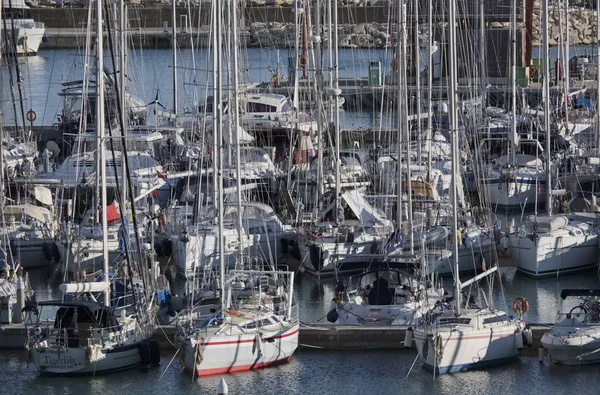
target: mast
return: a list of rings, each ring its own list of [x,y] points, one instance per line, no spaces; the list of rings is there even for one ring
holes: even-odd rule
[[[596,150],[597,154],[600,154],[600,29],[598,27],[597,29],[596,59],[596,120],[595,118],[596,123],[595,127],[596,131],[595,136],[595,140]],[[600,26],[600,12],[596,12],[596,19],[597,27]],[[597,0],[596,5],[596,10],[600,10],[600,0]]]
[[[568,134],[569,130],[569,123],[568,102],[567,98],[569,93],[570,88],[569,84],[570,72],[570,67],[569,63],[570,55],[570,51],[569,16],[569,0],[564,0],[565,24],[565,48],[564,65],[565,63],[564,71],[565,69],[564,78],[565,100],[565,120],[567,128],[566,131]]]
[[[334,0],[333,11],[333,20],[334,24],[333,37],[333,51],[334,73],[333,89],[331,93],[335,96],[332,104],[336,107],[333,109],[335,118],[334,122],[335,134],[335,155],[336,163],[335,170],[336,186],[335,190],[336,196],[336,212],[335,216],[337,225],[340,226],[341,204],[341,182],[340,167],[341,163],[340,150],[340,127],[339,104],[339,96],[341,92],[339,89],[339,76],[338,31],[338,0]]]
[[[454,279],[456,307],[457,314],[460,314],[461,297],[461,288],[459,275],[458,256],[458,217],[457,213],[458,207],[458,201],[457,197],[458,191],[458,158],[457,154],[458,146],[458,122],[456,110],[456,40],[456,0],[449,0],[449,42],[448,46],[449,56],[449,90],[448,94],[450,107],[449,112],[449,122],[451,139],[452,163],[452,178],[451,182],[452,216],[453,230],[452,228],[453,240],[454,270]]]
[[[213,72],[216,74],[215,97],[215,106],[213,107],[214,121],[213,135],[218,147],[217,159],[217,168],[213,170],[213,174],[217,174],[218,214],[219,252],[220,270],[220,285],[221,289],[220,296],[222,307],[225,307],[225,252],[224,229],[223,219],[224,215],[223,176],[223,109],[221,104],[222,90],[222,80],[221,76],[222,64],[221,42],[222,36],[222,21],[221,2],[216,0],[213,4],[216,16],[215,21],[215,29],[214,33],[217,38],[217,44],[214,48],[214,56],[216,59],[216,68]]]
[[[120,54],[119,58],[120,66],[120,75],[121,101],[120,100],[121,107],[122,121],[121,129],[124,136],[126,135],[128,120],[126,101],[126,48],[127,44],[126,31],[126,8],[123,0],[119,0],[120,18]],[[127,202],[127,189],[126,185],[127,181],[126,172],[126,166],[122,165],[122,177],[123,181],[122,192],[122,201]],[[126,150],[126,137],[122,141],[122,150]]]
[[[484,0],[479,0],[479,48],[480,70],[480,81],[482,92],[483,103],[482,104],[482,111],[485,111],[485,107],[487,103],[487,92],[486,88],[487,84],[486,79],[486,75],[487,71],[485,55],[485,11],[484,7],[485,5]]]
[[[542,1],[542,22],[543,42],[544,64],[543,87],[543,99],[544,121],[544,125],[546,137],[545,147],[546,155],[546,212],[549,217],[552,213],[552,202],[551,179],[551,169],[550,150],[551,146],[550,141],[550,111],[549,107],[550,93],[550,88],[549,84],[550,72],[549,42],[548,23],[548,1]]]
[[[406,159],[407,173],[406,177],[407,189],[407,216],[409,228],[409,234],[412,234],[412,223],[413,217],[412,196],[411,173],[411,149],[410,145],[411,139],[408,117],[408,108],[409,104],[407,72],[407,55],[408,57],[406,30],[407,21],[407,12],[408,4],[404,5],[404,0],[402,0],[401,11],[401,30],[403,39],[401,40],[402,54],[398,63],[401,67],[401,71],[403,78],[398,82],[403,82],[399,87],[400,93],[403,97],[401,110],[402,112],[402,123],[400,130],[404,129],[406,141]],[[412,236],[410,239],[410,249],[411,255],[414,251],[414,242]],[[402,192],[402,184],[400,184],[400,189]]]
[[[4,213],[4,195],[5,197],[4,188],[4,177],[5,173],[4,162],[4,156],[3,145],[0,140],[0,213]],[[4,125],[3,120],[3,113],[0,108],[0,139],[4,139],[5,135]],[[3,18],[3,7],[0,7],[0,20],[4,19]],[[2,29],[0,29],[0,43],[2,43]],[[2,52],[0,49],[0,65],[2,60]]]
[[[432,21],[433,7],[433,0],[428,0],[428,62],[427,85],[428,83],[427,94],[428,109],[427,124],[427,138],[429,142],[427,153],[428,157],[427,170],[427,181],[431,183],[432,150],[433,139],[432,120],[433,106],[432,99],[433,77],[434,69],[433,52],[432,48],[433,44],[433,25]]]
[[[414,19],[414,62],[416,91],[417,129],[417,159],[418,157],[417,163],[421,165],[422,144],[421,125],[421,90],[420,67],[420,55],[419,32],[419,0],[414,0],[414,11],[413,15]],[[412,244],[412,237],[411,242]]]
[[[100,167],[97,169],[101,174],[101,183],[100,187],[102,215],[101,221],[102,225],[103,257],[103,265],[105,288],[106,286],[104,302],[106,306],[110,306],[109,264],[108,245],[107,203],[106,174],[105,126],[104,109],[104,76],[103,72],[104,68],[103,55],[103,30],[102,7],[102,0],[96,0],[96,38],[97,42],[96,49],[96,59],[97,63],[96,70],[96,129],[98,138]]]
[[[232,73],[233,85],[232,112],[233,122],[229,122],[230,128],[233,123],[234,132],[229,134],[235,138],[234,144],[236,159],[236,194],[238,230],[238,236],[239,240],[238,244],[240,264],[243,265],[243,251],[244,247],[242,241],[242,218],[241,189],[241,148],[239,130],[240,126],[239,124],[238,67],[237,26],[237,0],[231,0],[230,20],[232,36]]]
[[[397,92],[396,96],[397,102],[397,126],[398,130],[397,139],[397,168],[396,172],[397,198],[396,223],[397,227],[400,228],[402,223],[402,150],[402,134],[401,125],[403,125],[403,110],[403,97],[401,89],[402,85],[401,83],[403,78],[402,66],[400,62],[401,56],[402,42],[404,38],[402,21],[403,13],[403,0],[397,0],[397,21],[396,25],[397,31],[396,59],[397,85]]]
[[[219,146],[217,132],[217,111],[222,107],[222,99],[219,95],[217,88],[220,84],[220,80],[218,77],[219,68],[217,60],[217,54],[220,50],[219,46],[221,41],[217,31],[217,20],[219,17],[216,1],[212,5],[212,44],[213,50],[212,63],[213,73],[212,77],[213,99],[213,103],[212,110],[213,114],[212,125],[212,153],[211,157],[213,170],[213,205],[216,209],[218,202],[218,198],[219,182],[216,171],[217,171],[218,159],[218,148]]]
[[[562,76],[563,101],[563,105],[565,116],[564,120],[565,130],[565,134],[569,134],[569,116],[568,105],[569,83],[569,33],[568,10],[568,0],[564,0],[565,28],[564,45],[561,46],[562,57],[562,61],[564,72]],[[559,22],[560,29],[562,32],[562,22],[560,17]],[[559,0],[559,16],[562,15]]]
[[[176,54],[177,48],[177,29],[176,6],[176,0],[172,0],[172,29],[173,27],[172,36],[172,47],[173,69],[173,110],[175,115],[179,114],[178,113],[178,109],[177,96],[178,98],[177,89],[177,58]]]
[[[315,194],[316,204],[313,206],[318,210],[318,203],[323,193],[324,186],[322,181],[323,177],[323,139],[322,137],[324,120],[323,105],[323,97],[322,93],[323,85],[323,76],[321,52],[321,35],[322,31],[321,14],[321,5],[320,0],[314,0],[314,7],[310,8],[315,10],[315,30],[318,34],[312,37],[312,42],[314,43],[315,61],[314,91],[316,97],[317,151],[317,182],[318,188]]]
[[[517,20],[517,0],[512,0],[512,10],[511,17],[512,21],[511,36],[512,45],[511,52],[512,50],[511,63],[511,96],[512,100],[511,107],[511,118],[512,140],[511,154],[513,164],[516,161],[517,141],[516,105],[517,101],[516,74],[516,53],[517,47],[516,42]]]

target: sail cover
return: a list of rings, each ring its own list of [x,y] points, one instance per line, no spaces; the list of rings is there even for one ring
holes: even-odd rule
[[[358,190],[351,190],[353,191],[348,191],[342,194],[342,198],[348,205],[357,218],[358,218],[363,226],[372,226],[376,224],[380,224],[385,221],[385,215],[369,204]]]

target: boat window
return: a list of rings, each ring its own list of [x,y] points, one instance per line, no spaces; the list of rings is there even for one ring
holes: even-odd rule
[[[471,320],[470,318],[458,318],[452,317],[450,318],[440,318],[437,322],[441,325],[446,324],[466,324],[464,325],[470,324]]]
[[[367,284],[373,286],[373,284],[379,277],[383,277],[384,280],[389,284],[399,284],[399,276],[398,272],[392,271],[382,271],[378,272],[371,272],[364,275],[360,280],[360,285],[365,288]]]
[[[486,318],[482,321],[484,325],[493,323],[504,322],[508,321],[506,314],[502,314],[502,315]]]
[[[257,323],[256,321],[252,321],[244,325],[244,328],[247,329],[255,329],[257,327]]]
[[[280,322],[278,318],[275,316],[271,316],[271,320],[272,318],[273,322],[278,323]]]
[[[247,112],[250,113],[272,113],[277,112],[277,107],[273,106],[267,104],[255,102],[248,102],[247,105]]]
[[[262,320],[260,325],[262,326],[266,326],[273,325],[273,321],[272,323],[269,319],[264,319]]]
[[[290,104],[290,100],[289,99],[283,103],[281,110],[281,112],[286,112],[291,111],[292,108]]]

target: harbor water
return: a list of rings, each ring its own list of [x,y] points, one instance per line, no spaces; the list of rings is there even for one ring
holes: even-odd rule
[[[150,368],[138,368],[125,372],[96,377],[51,378],[38,375],[33,367],[26,364],[25,351],[0,351],[0,361],[2,394],[143,394],[216,394],[219,380],[223,376],[229,385],[229,394],[397,394],[401,393],[420,394],[561,394],[573,392],[580,394],[597,394],[598,366],[569,367],[552,365],[547,360],[541,365],[536,358],[524,357],[513,363],[485,370],[436,377],[422,368],[415,351],[357,350],[353,351],[304,349],[298,350],[289,364],[253,372],[196,379],[181,370],[177,356],[174,352],[163,353],[161,365]],[[62,82],[80,79],[85,68],[83,57],[74,50],[40,51],[38,56],[19,59],[26,110],[33,108],[38,115],[35,125],[53,125],[61,109],[58,93]],[[497,308],[510,312],[510,304],[515,297],[522,296],[528,300],[530,309],[525,319],[537,323],[553,323],[560,306],[559,292],[566,288],[600,288],[600,275],[595,271],[577,275],[536,280],[517,274],[508,257],[501,257],[500,281],[494,281],[492,298]],[[146,50],[130,53],[128,77],[133,91],[148,103],[157,97],[165,107],[172,108],[171,55],[170,50]],[[300,276],[297,280],[296,289],[300,318],[303,323],[324,321],[334,294],[334,282],[330,279],[318,280]],[[191,69],[208,70],[209,59],[200,55],[192,63],[190,51],[181,50],[180,109],[194,105],[205,97],[200,86],[209,81],[208,72],[191,73]],[[288,50],[248,49],[246,66],[249,80],[255,82],[268,81],[277,64],[287,65]],[[368,60],[381,60],[383,69],[388,62],[383,50],[343,50],[340,55],[340,75],[348,77],[366,76]],[[38,300],[58,298],[58,286],[63,280],[55,266],[28,271]],[[342,117],[345,128],[380,128],[380,121],[392,123],[393,118],[383,119],[369,112],[345,112]],[[0,104],[6,125],[14,121],[7,69],[5,63],[2,67]],[[444,279],[444,287],[451,290],[451,279]]]

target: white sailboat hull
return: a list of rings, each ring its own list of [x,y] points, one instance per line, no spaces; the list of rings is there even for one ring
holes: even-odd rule
[[[62,262],[67,262],[66,269],[70,273],[80,273],[84,270],[88,273],[92,273],[103,269],[103,251],[102,240],[88,239],[81,239],[69,245],[59,242],[56,243]],[[109,239],[108,244],[109,263],[114,262],[122,253],[119,248],[119,241]],[[83,251],[85,249],[86,253],[80,253],[77,251]]]
[[[469,331],[439,331],[430,336],[423,330],[415,330],[414,338],[421,360],[426,368],[440,374],[464,371],[473,368],[483,367],[508,361],[519,356],[519,351],[516,347],[515,336],[515,326],[506,325],[501,328],[495,327]]]
[[[233,335],[233,336],[218,335],[197,339],[192,337],[184,340],[183,348],[184,354],[184,365],[187,370],[193,372],[197,376],[205,376],[253,370],[288,362],[298,346],[298,339],[299,325],[295,324],[282,331],[272,333],[266,332],[261,334],[260,338],[254,333]]]
[[[530,276],[539,277],[568,273],[592,268],[598,265],[598,234],[576,235],[563,235],[559,236],[543,235],[533,240],[526,236],[521,237],[512,233],[509,237],[512,258],[518,270]]]
[[[333,275],[335,271],[336,264],[340,272],[344,272],[349,273],[363,270],[368,267],[372,259],[368,259],[360,256],[366,254],[373,254],[377,252],[378,243],[372,241],[366,242],[344,243],[337,243],[329,242],[308,244],[303,242],[299,242],[299,247],[302,265],[306,273],[313,275]]]
[[[186,240],[180,236],[171,238],[173,249],[173,259],[179,271],[191,276],[195,271],[205,267],[219,266],[219,241],[216,233],[209,234],[189,235]],[[260,234],[244,235],[243,247],[244,255],[254,260],[277,263],[285,259],[287,251],[282,250],[281,239],[293,240],[296,236],[291,232],[284,232],[276,235],[272,234]],[[225,243],[226,249],[225,254],[226,260],[224,264],[228,267],[234,267],[236,260],[235,255],[238,250],[237,245],[238,241],[237,232],[225,236]]]
[[[483,271],[495,263],[495,253],[494,242],[491,238],[487,238],[473,246],[459,245],[459,257],[458,262],[459,272],[466,272]],[[442,275],[451,275],[454,271],[453,267],[454,263],[453,250],[450,248],[450,254],[436,253],[435,251],[430,254],[430,262],[431,272],[435,272]]]
[[[506,210],[515,209],[519,209],[524,206],[536,205],[536,198],[538,206],[545,205],[546,201],[546,190],[545,181],[538,180],[536,184],[536,178],[530,177],[522,177],[518,176],[515,180],[505,181],[498,179],[489,179],[483,181],[484,196],[488,199],[492,209],[501,209]]]
[[[33,268],[52,265],[55,261],[51,260],[47,260],[43,250],[44,246],[47,242],[44,240],[32,240],[14,239],[10,241],[13,242],[11,254],[10,254],[8,249],[4,249],[9,256],[8,261],[12,264],[18,263],[25,269]],[[5,253],[0,251],[0,258],[5,258]],[[53,244],[55,241],[51,241],[47,245]]]
[[[98,374],[127,369],[141,364],[139,348],[135,344],[128,346],[122,347],[122,350],[116,349],[108,350],[95,346],[85,348],[81,347],[72,348],[64,347],[33,348],[30,352],[30,361],[37,369],[41,374],[64,375],[77,375]]]

